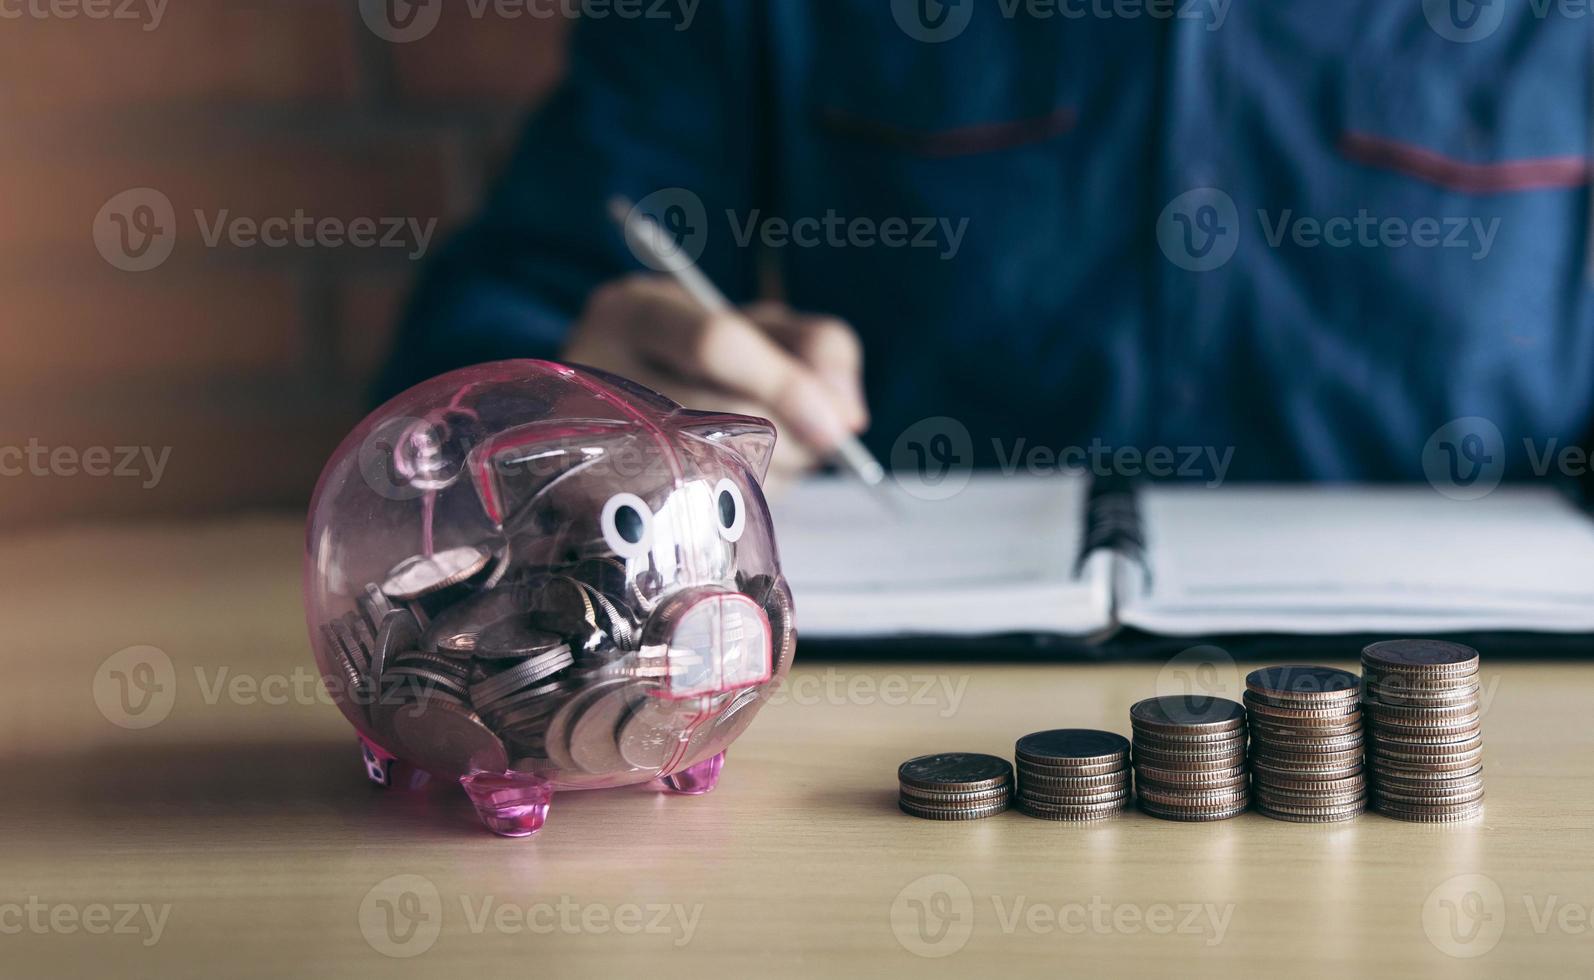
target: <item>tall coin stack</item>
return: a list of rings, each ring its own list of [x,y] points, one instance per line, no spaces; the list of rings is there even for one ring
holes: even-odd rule
[[[1362,650],[1364,705],[1370,728],[1369,741],[1373,807],[1396,819],[1424,822],[1446,822],[1466,819],[1482,813],[1483,786],[1479,666],[1478,651],[1464,645],[1436,640],[1406,639],[1373,643]]]
[[[1245,811],[1250,798],[1245,753],[1247,740],[1245,707],[1231,700],[1201,696],[1168,696],[1139,701],[1131,707],[1135,788],[1141,809],[1151,816],[1178,821],[1211,821],[1231,818]]]
[[[1245,704],[1250,718],[1252,787],[1258,810],[1269,818],[1301,823],[1324,823],[1350,820],[1364,811],[1367,793],[1363,765],[1364,742],[1359,677],[1345,670],[1306,665],[1285,665],[1255,670],[1246,677]]]
[[[944,820],[968,820],[991,816],[1008,808],[1013,784],[1013,767],[1007,760],[985,754],[952,752],[915,757],[899,766],[899,808],[909,815],[925,819]]]
[[[1101,730],[1063,729],[1033,733],[1018,740],[1015,747],[1018,781],[1017,808],[1030,816],[1061,821],[1082,821],[1104,819],[1127,809],[1131,791],[1130,742],[1119,735]]]

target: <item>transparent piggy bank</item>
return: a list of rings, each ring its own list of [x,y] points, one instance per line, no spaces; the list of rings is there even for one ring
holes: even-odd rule
[[[761,418],[690,411],[643,387],[600,371],[539,361],[508,361],[466,368],[425,382],[385,404],[350,433],[323,471],[311,502],[303,584],[312,645],[320,671],[339,707],[359,731],[368,774],[382,784],[423,774],[460,781],[489,829],[522,837],[541,829],[554,791],[613,787],[656,780],[667,790],[695,795],[713,789],[728,745],[745,729],[794,658],[794,616],[760,485],[774,446],[775,430]]]

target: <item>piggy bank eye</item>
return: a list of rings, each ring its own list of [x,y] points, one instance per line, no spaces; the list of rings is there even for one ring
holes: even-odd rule
[[[609,498],[602,510],[600,522],[605,541],[617,555],[627,558],[634,558],[646,555],[651,549],[652,514],[647,504],[639,497],[630,493],[619,493]]]
[[[742,535],[745,529],[746,511],[739,488],[730,479],[722,479],[715,487],[714,498],[717,521],[720,535],[729,542],[736,542]]]

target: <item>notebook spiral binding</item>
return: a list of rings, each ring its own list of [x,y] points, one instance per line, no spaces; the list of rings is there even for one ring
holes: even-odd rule
[[[1147,555],[1147,544],[1135,481],[1122,477],[1097,475],[1093,478],[1085,503],[1082,541],[1074,568],[1074,577],[1079,578],[1092,554],[1100,550],[1109,551],[1138,566],[1143,576],[1146,589],[1150,588],[1151,570]]]

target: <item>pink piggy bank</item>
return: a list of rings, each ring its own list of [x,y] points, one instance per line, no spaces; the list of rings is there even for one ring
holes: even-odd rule
[[[314,656],[335,701],[360,733],[368,774],[387,785],[404,769],[459,780],[487,826],[500,834],[525,837],[541,829],[554,791],[613,787],[655,780],[673,792],[697,794],[713,789],[728,745],[746,728],[794,657],[792,597],[781,574],[771,521],[760,487],[776,440],[772,425],[759,418],[688,411],[657,393],[599,371],[539,361],[509,361],[467,368],[424,382],[376,410],[345,439],[321,474],[309,512],[304,571],[305,600]]]

